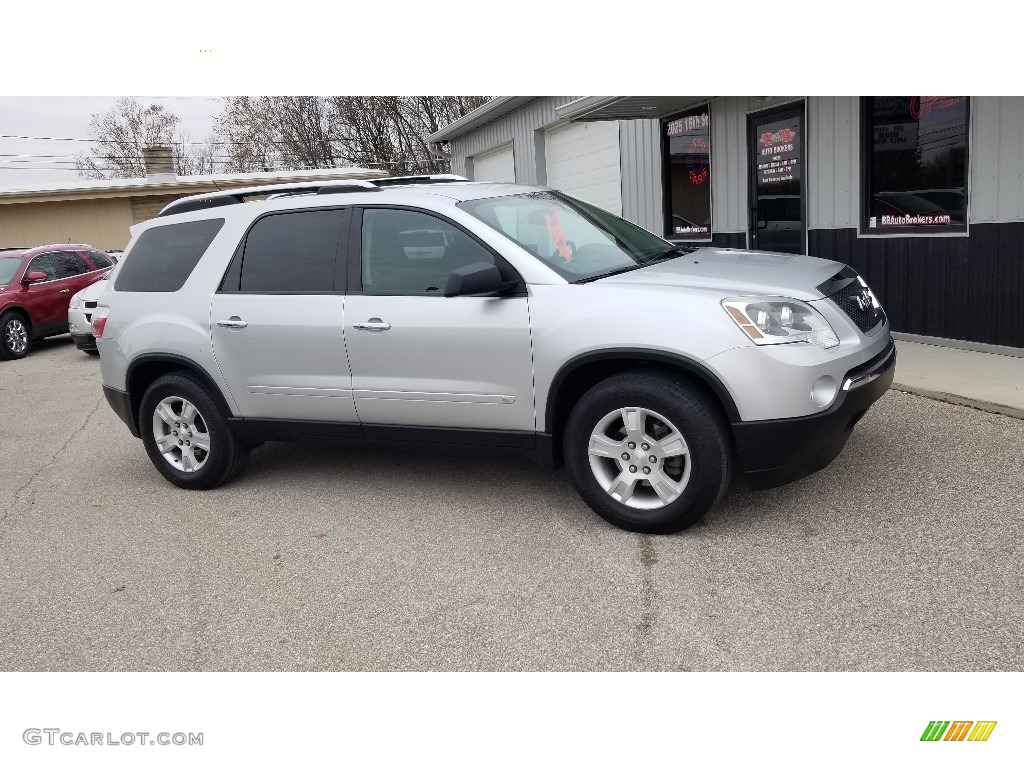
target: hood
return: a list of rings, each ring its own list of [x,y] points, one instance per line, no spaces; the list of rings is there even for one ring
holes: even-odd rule
[[[686,287],[719,291],[731,295],[772,295],[804,300],[822,299],[823,294],[815,288],[835,275],[844,265],[833,261],[806,256],[771,252],[713,248],[700,248],[692,253],[600,280],[603,284],[626,283]]]

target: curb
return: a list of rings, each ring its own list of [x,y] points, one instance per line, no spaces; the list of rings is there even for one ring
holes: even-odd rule
[[[1011,406],[969,398],[949,393],[939,392],[904,384],[892,383],[890,389],[920,396],[939,401],[971,408],[982,411],[1024,420],[1024,410]]]

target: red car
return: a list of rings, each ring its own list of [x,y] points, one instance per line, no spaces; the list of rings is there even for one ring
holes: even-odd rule
[[[0,249],[0,359],[19,359],[28,354],[33,340],[68,332],[67,314],[71,298],[80,290],[103,277],[113,264],[109,257],[91,246],[82,244],[58,244],[27,249],[19,248]]]

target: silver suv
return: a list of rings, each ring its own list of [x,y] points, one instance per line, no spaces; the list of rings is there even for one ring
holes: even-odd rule
[[[737,471],[763,487],[786,482],[826,466],[840,452],[853,426],[891,383],[895,357],[886,316],[864,281],[846,265],[806,256],[674,245],[618,217],[549,189],[432,176],[255,188],[182,199],[167,206],[155,220],[139,224],[94,317],[106,398],[168,481],[185,488],[206,489],[227,482],[241,470],[251,449],[266,440],[329,438],[496,447],[525,453],[549,466],[565,465],[582,498],[603,518],[622,528],[649,533],[675,532],[697,521],[719,500]]]

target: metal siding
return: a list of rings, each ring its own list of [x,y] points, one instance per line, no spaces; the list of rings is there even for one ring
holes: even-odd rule
[[[870,238],[858,237],[856,228],[810,230],[809,236],[811,252],[852,266],[860,272],[878,296],[889,316],[893,330],[922,335],[1024,348],[1024,325],[1019,322],[1019,304],[1024,292],[1024,222],[971,224],[969,237],[908,237]]]
[[[660,120],[625,120],[620,122],[620,143],[622,202],[622,214],[624,218],[660,235],[664,234],[661,139],[660,134]]]
[[[748,97],[727,97],[711,102],[712,206],[712,233],[745,233],[748,227],[747,216],[747,166],[746,116],[748,104]]]
[[[1024,129],[1024,97],[971,97],[971,127],[972,139],[968,161],[970,169],[969,216],[970,223],[1024,221]]]
[[[859,188],[859,98],[845,97],[812,97],[807,100],[807,153],[806,186],[808,229],[856,227],[857,223]]]
[[[485,125],[450,142],[450,151],[453,173],[465,174],[465,158],[480,154],[512,141],[514,150],[517,182],[524,184],[538,184],[534,131],[557,124],[555,108],[580,97],[570,96],[566,97],[540,97]]]

